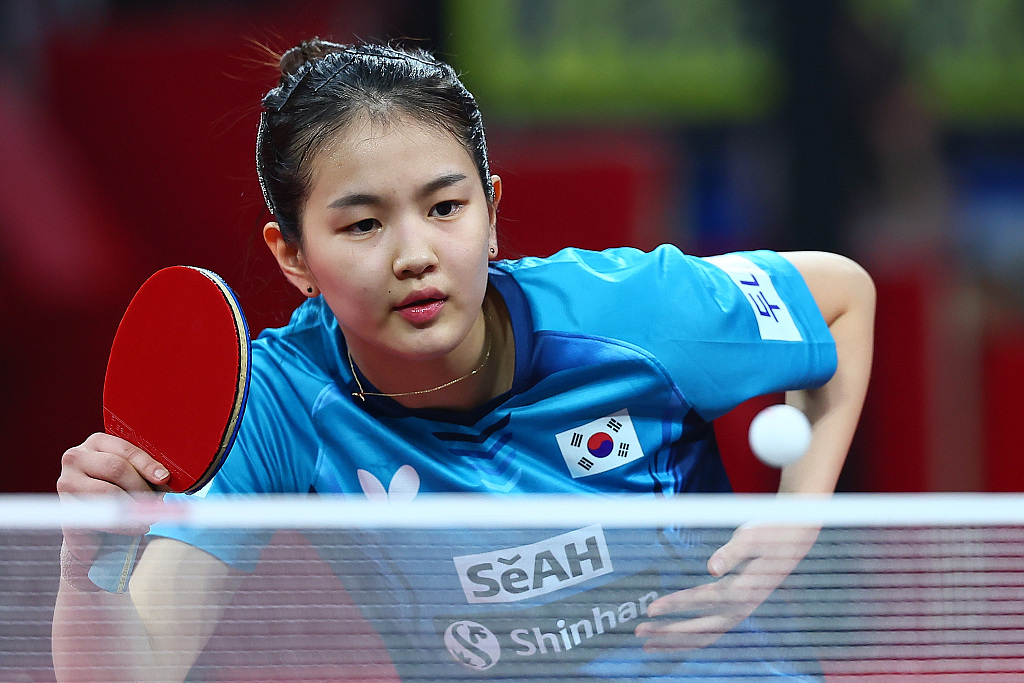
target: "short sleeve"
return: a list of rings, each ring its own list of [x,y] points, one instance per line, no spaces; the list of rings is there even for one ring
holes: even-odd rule
[[[309,437],[307,410],[302,410],[303,402],[294,385],[276,376],[280,371],[263,345],[253,344],[253,372],[248,399],[236,439],[221,468],[209,484],[194,495],[168,494],[168,499],[190,505],[202,505],[205,501],[224,496],[244,496],[257,494],[306,493],[310,487],[311,472],[317,449],[315,441]],[[205,550],[238,570],[252,571],[272,533],[268,530],[238,529],[214,529],[164,523],[153,526],[150,535],[177,539]]]
[[[628,247],[598,252],[566,249],[547,259],[524,259],[507,267],[530,300],[537,330],[556,330],[626,342],[649,355],[665,369],[688,404],[707,421],[720,416],[747,399],[763,394],[822,385],[835,372],[836,358],[833,339],[810,292],[796,268],[779,254],[769,251],[743,252],[708,258],[689,256],[670,244],[646,252]]]
[[[673,341],[667,341],[663,352],[670,362],[688,401],[701,416],[709,420],[717,418],[747,399],[770,393],[816,387],[825,383],[835,372],[837,361],[834,341],[814,299],[797,269],[787,260],[774,252],[758,251],[690,260],[687,270],[693,302],[700,301],[679,312],[683,326]]]

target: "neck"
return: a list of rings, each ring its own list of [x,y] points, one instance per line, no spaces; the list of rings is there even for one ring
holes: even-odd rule
[[[400,369],[378,379],[375,373],[364,374],[365,366],[350,356],[351,369],[359,387],[352,397],[358,402],[368,396],[388,397],[409,408],[435,408],[457,410],[469,410],[509,390],[514,372],[514,345],[507,312],[499,297],[490,293],[483,303],[481,314],[467,338],[480,340],[468,343],[460,358],[451,353],[449,359],[397,364],[391,359],[383,360],[387,367]]]

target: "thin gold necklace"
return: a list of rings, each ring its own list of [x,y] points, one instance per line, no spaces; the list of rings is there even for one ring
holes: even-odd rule
[[[492,338],[485,325],[485,335],[487,339],[487,348],[483,359],[479,366],[468,373],[460,377],[433,388],[423,390],[393,393],[368,392],[364,391],[354,365],[350,350],[346,349],[351,372],[359,390],[358,392],[352,392],[352,396],[357,397],[364,402],[367,396],[378,396],[391,398],[418,395],[435,392],[446,388],[477,374],[485,367],[490,357],[492,346]]]

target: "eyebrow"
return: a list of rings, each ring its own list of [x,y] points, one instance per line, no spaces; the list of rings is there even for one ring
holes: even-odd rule
[[[382,198],[378,195],[367,193],[351,193],[338,198],[328,204],[328,209],[337,209],[355,206],[378,205],[384,204]],[[429,182],[420,188],[418,196],[423,197],[428,196],[440,190],[454,185],[465,180],[469,176],[457,172],[443,175]]]
[[[454,185],[466,179],[466,175],[462,173],[451,173],[443,175],[427,184],[422,187],[420,191],[420,196],[424,197],[446,188]]]

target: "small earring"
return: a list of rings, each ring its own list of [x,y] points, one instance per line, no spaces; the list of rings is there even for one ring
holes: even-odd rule
[[[313,287],[311,286],[307,286],[307,291],[308,293],[312,293],[313,291]]]
[[[492,246],[489,250],[489,251],[492,255],[496,253],[496,249],[493,247]]]

